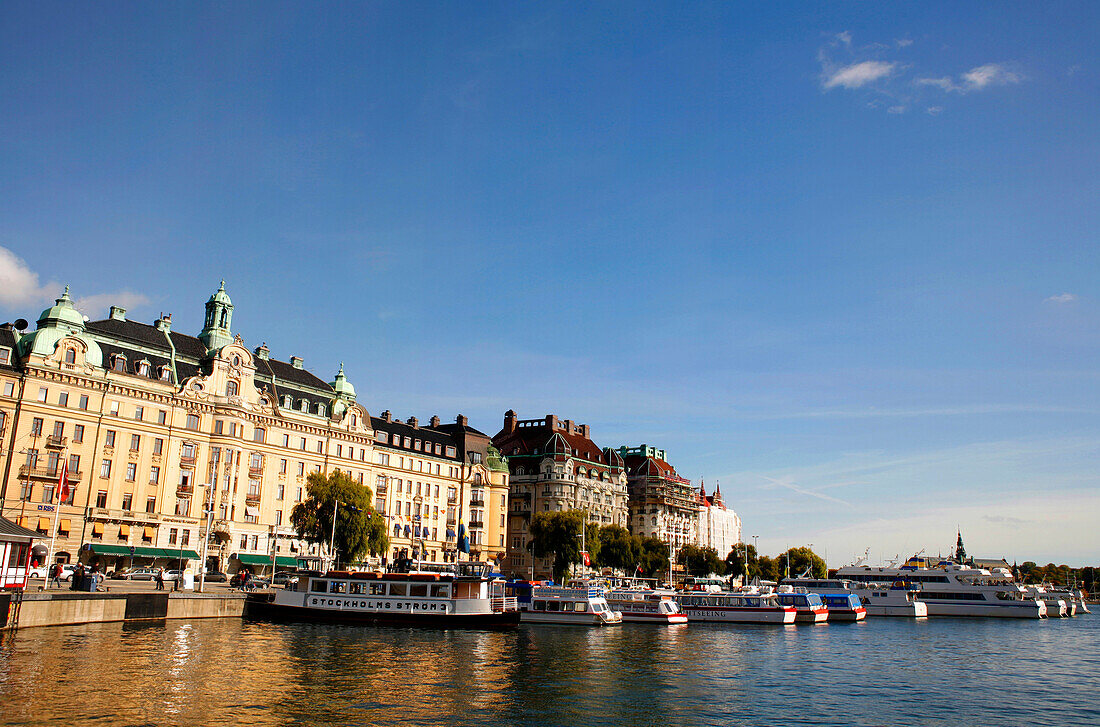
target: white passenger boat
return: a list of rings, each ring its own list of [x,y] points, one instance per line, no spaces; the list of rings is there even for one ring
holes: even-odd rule
[[[751,594],[731,592],[712,593],[702,592],[684,592],[675,594],[674,599],[679,605],[682,612],[692,621],[731,623],[761,623],[794,624],[797,612],[795,608],[781,605],[775,594]]]
[[[683,624],[688,622],[687,616],[682,613],[671,592],[664,592],[653,590],[611,589],[605,592],[605,597],[610,607],[621,614],[624,621],[631,622],[663,624]]]
[[[1066,617],[1076,615],[1076,609],[1071,598],[1068,602],[1062,595],[1054,592],[1041,585],[1025,585],[1024,587],[1029,596],[1037,599],[1041,601],[1046,605],[1048,617]]]
[[[804,588],[796,588],[790,585],[782,585],[777,590],[776,594],[778,602],[781,606],[791,607],[796,610],[796,623],[825,623],[829,618],[830,614],[829,610],[825,605],[820,595],[809,591]]]
[[[901,567],[856,565],[845,566],[837,570],[836,577],[860,584],[915,584],[919,586],[914,598],[926,603],[929,616],[975,616],[1021,618],[1044,618],[1047,614],[1047,608],[1044,602],[1028,594],[1027,590],[1001,573],[994,574],[987,570],[963,565],[950,561],[942,561],[927,567],[922,560],[914,558]]]
[[[293,586],[249,599],[248,615],[290,620],[332,621],[341,623],[398,624],[437,627],[514,627],[520,619],[516,599],[505,596],[505,580],[490,575],[491,568],[487,563],[456,563],[452,573],[418,572],[393,573],[332,571],[324,573],[312,572],[302,575]]]
[[[589,625],[599,626],[620,624],[623,620],[622,614],[610,608],[600,588],[588,587],[572,588],[520,581],[508,584],[508,593],[514,593],[520,612],[520,620],[524,623],[539,623]]]
[[[868,614],[858,595],[850,593],[828,593],[826,594],[819,594],[829,612],[829,621],[834,622],[854,622],[864,620]]]
[[[916,588],[902,582],[888,583],[862,583],[841,579],[792,578],[784,582],[793,585],[803,587],[822,596],[823,600],[830,595],[857,597],[865,610],[867,616],[882,616],[920,618],[928,617],[927,605],[914,597],[919,592]],[[830,607],[831,615],[834,610]]]

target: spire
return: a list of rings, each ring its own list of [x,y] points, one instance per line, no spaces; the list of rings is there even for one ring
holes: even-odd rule
[[[961,535],[961,527],[958,531],[958,533],[955,556],[955,560],[960,563],[966,560],[967,555]]]

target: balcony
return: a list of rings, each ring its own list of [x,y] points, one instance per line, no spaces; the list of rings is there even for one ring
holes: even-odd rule
[[[484,522],[480,520],[471,520],[468,526],[472,529],[480,529],[484,527]]]
[[[456,519],[452,517],[448,517],[446,521],[447,526],[453,527],[453,526],[457,525],[457,521]]]
[[[263,474],[263,466],[262,464],[258,466],[249,466],[249,473],[250,477],[255,478],[261,478]]]
[[[388,492],[388,484],[376,484],[376,494],[384,494]]]
[[[245,495],[245,501],[247,505],[256,506],[260,505],[261,499],[261,493],[253,493],[251,492]]]
[[[39,467],[28,465],[21,465],[19,472],[19,477],[23,479],[35,479],[58,480],[60,472],[59,467],[55,466],[51,467]],[[82,473],[78,471],[67,470],[66,480],[70,482],[75,482],[79,480]]]
[[[180,497],[190,497],[194,492],[194,486],[190,484],[179,484],[177,487],[177,495]]]
[[[182,455],[180,457],[180,466],[193,469],[196,463],[196,457],[193,455],[190,456]]]
[[[484,499],[470,499],[470,507],[484,507],[485,503]]]
[[[54,435],[48,435],[46,439],[45,445],[47,449],[64,449],[67,444],[67,437]]]
[[[452,505],[457,503],[457,496],[455,496],[449,495],[447,499],[447,503]]]

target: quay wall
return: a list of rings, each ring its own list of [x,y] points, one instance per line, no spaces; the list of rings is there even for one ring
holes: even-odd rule
[[[27,593],[18,607],[18,628],[126,621],[156,621],[170,619],[224,618],[242,618],[246,601],[243,595],[201,595],[154,593],[133,593],[121,594],[93,593],[37,594]]]

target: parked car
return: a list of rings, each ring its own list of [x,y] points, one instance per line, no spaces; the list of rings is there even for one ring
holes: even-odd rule
[[[182,575],[182,571],[177,569],[170,570],[165,570],[163,576],[163,580],[166,582],[173,582],[180,579]]]
[[[144,567],[132,569],[117,572],[111,577],[116,579],[131,580],[143,580],[150,581],[156,578],[157,569]]]
[[[289,586],[297,584],[298,580],[298,574],[290,572],[285,571],[276,573],[272,581],[273,585]]]
[[[76,569],[76,564],[68,563],[62,565],[62,572],[59,578],[64,581],[71,581]]]
[[[208,571],[204,575],[205,582],[217,582],[224,583],[230,579],[226,573],[218,571]]]
[[[251,583],[254,588],[260,589],[269,587],[270,583],[269,579],[258,577],[253,575],[250,580]],[[242,577],[241,572],[233,575],[230,581],[230,586],[237,588],[241,587]]]
[[[28,574],[29,578],[45,578],[47,574],[49,569],[45,566],[37,566],[29,569]]]

